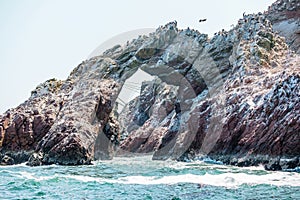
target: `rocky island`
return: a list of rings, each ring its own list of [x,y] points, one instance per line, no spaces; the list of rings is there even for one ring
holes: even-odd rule
[[[153,154],[153,159],[160,160],[173,159],[183,161],[208,157],[226,164],[241,166],[249,166],[263,164],[267,170],[293,170],[300,166],[300,24],[300,3],[296,0],[277,0],[265,13],[245,14],[230,31],[219,31],[211,39],[207,35],[188,28],[183,30],[178,29],[176,21],[166,24],[147,36],[141,36],[124,45],[117,45],[97,56],[83,62],[73,70],[66,80],[51,79],[41,84],[31,92],[31,97],[16,108],[10,109],[0,116],[0,144],[1,152],[0,159],[2,166],[24,162],[31,166],[52,164],[71,165],[83,165],[99,159],[110,159],[114,156],[123,156],[143,154]],[[139,96],[128,103],[119,114],[117,98],[127,80],[139,69],[143,70],[156,78],[142,84]]]

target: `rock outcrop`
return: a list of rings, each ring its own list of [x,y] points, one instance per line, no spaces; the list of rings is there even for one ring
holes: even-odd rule
[[[291,48],[292,49],[299,54],[300,54],[300,2],[297,0],[278,0],[271,6],[270,6],[268,11],[266,15],[273,25],[273,29],[278,32],[281,36],[285,37],[287,43]]]
[[[95,159],[111,159],[115,154],[126,155],[145,153],[153,153],[153,159],[173,159],[182,160],[199,158],[209,156],[224,163],[241,166],[264,164],[268,170],[292,169],[300,165],[299,159],[300,153],[300,65],[298,36],[293,34],[291,29],[282,28],[282,23],[287,23],[289,27],[299,25],[299,2],[282,0],[274,3],[266,13],[250,14],[239,20],[237,25],[229,31],[221,31],[212,38],[191,29],[179,30],[175,21],[159,28],[148,36],[142,36],[122,46],[118,45],[95,57],[81,63],[65,81],[50,80],[38,86],[27,101],[16,108],[8,110],[0,119],[0,130],[1,164],[12,164],[28,161],[29,165],[59,164],[68,165],[90,164]],[[139,96],[127,104],[121,113],[117,113],[117,98],[126,80],[139,69],[157,77],[153,81],[143,82]]]

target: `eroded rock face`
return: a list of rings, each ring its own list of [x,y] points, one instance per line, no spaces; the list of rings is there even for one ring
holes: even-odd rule
[[[143,153],[147,153],[155,151],[159,147],[161,140],[165,133],[169,130],[169,126],[171,122],[174,113],[173,111],[178,92],[178,87],[165,84],[160,81],[156,80],[152,82],[147,82],[143,84],[142,90],[141,94],[146,94],[145,92],[148,91],[146,95],[138,100],[138,101],[132,109],[134,111],[133,113],[126,111],[124,115],[132,119],[132,123],[136,124],[135,125],[135,129],[127,130],[129,132],[125,134],[129,136],[126,139],[122,141],[120,147],[123,152]],[[136,121],[135,118],[140,113],[144,116],[145,110],[149,117],[141,123],[141,121]],[[142,107],[147,106],[143,109],[141,109],[141,105]],[[148,97],[148,100],[144,99]]]
[[[32,97],[28,100],[16,108],[8,110],[1,119],[0,126],[0,140],[1,152],[12,158],[15,151],[17,156],[20,152],[24,152],[24,155],[29,154],[29,156],[20,157],[19,155],[11,164],[15,164],[27,161],[27,160],[31,153],[25,153],[28,152],[33,152],[41,140],[48,132],[56,119],[64,100],[63,96],[57,94],[57,90],[61,87],[61,82],[54,79],[52,79],[38,86],[37,89],[32,92]]]
[[[48,132],[38,144],[35,150],[43,155],[42,160],[42,164],[50,164],[55,163],[68,165],[89,164],[94,158],[94,150],[96,139],[102,134],[108,134],[109,131],[107,127],[111,121],[109,117],[113,109],[115,98],[116,100],[119,84],[113,80],[109,79],[101,80],[101,75],[97,74],[97,68],[91,75],[90,71],[85,71],[85,68],[90,66],[82,64],[76,72],[82,74],[75,76],[73,73],[69,78],[74,83],[72,90],[68,93],[68,97],[65,99],[64,104],[57,117],[56,121]],[[111,60],[104,60],[101,64],[105,66],[111,63]],[[102,144],[109,146],[109,139]]]
[[[193,60],[192,65],[203,76],[202,80],[206,85],[199,92],[195,92],[196,97],[192,98],[188,108],[176,113],[176,105],[170,115],[160,120],[168,123],[155,124],[155,128],[151,126],[153,119],[160,118],[153,113],[148,121],[121,143],[121,148],[131,152],[141,153],[154,151],[153,159],[165,159],[169,158],[183,160],[204,154],[208,155],[225,163],[241,166],[264,164],[271,163],[266,165],[266,169],[284,169],[298,166],[297,161],[292,164],[278,164],[277,168],[272,166],[273,160],[278,160],[278,163],[284,163],[285,159],[297,160],[300,154],[299,108],[299,57],[290,51],[284,40],[272,29],[272,25],[262,13],[255,15],[246,15],[232,31],[219,33],[208,42],[198,49],[198,59]],[[207,71],[212,65],[216,66],[217,71]],[[177,59],[177,65],[181,65],[182,59]],[[185,101],[190,98],[180,99]],[[224,84],[219,87],[220,82]],[[223,103],[218,101],[224,99]],[[211,91],[217,91],[210,94]]]
[[[267,14],[257,14],[245,15],[232,30],[219,32],[211,39],[195,30],[179,30],[175,21],[164,26],[147,36],[142,36],[122,46],[117,45],[100,55],[83,62],[73,70],[67,80],[63,81],[52,79],[38,86],[27,101],[16,108],[8,110],[0,119],[0,141],[1,153],[0,158],[2,164],[13,164],[26,161],[32,166],[56,163],[66,165],[90,164],[95,159],[111,159],[116,152],[122,155],[134,153],[153,153],[153,159],[173,159],[184,160],[203,155],[208,155],[225,163],[241,166],[256,165],[260,163],[266,164],[266,169],[275,170],[299,166],[300,144],[300,112],[299,94],[300,76],[299,56],[289,49],[299,50],[297,44],[288,31],[286,43],[282,33],[277,34],[279,23],[289,20],[294,21],[288,24],[297,23],[298,2],[290,1],[280,8],[279,3],[287,1],[278,1],[269,10]],[[126,79],[139,69],[156,76],[156,80],[142,83],[140,95],[129,103],[120,114],[116,113],[116,100]],[[287,13],[282,18],[281,12]]]
[[[287,43],[291,48],[292,49],[299,54],[300,54],[300,4],[298,0],[278,0],[271,6],[270,6],[268,11],[266,15],[273,25],[274,30],[278,31],[280,35],[285,37]]]

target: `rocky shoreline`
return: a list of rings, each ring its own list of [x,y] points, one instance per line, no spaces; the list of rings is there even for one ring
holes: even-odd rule
[[[71,165],[91,164],[92,160],[111,159],[115,155],[125,155],[151,153],[154,159],[160,160],[173,159],[181,161],[196,159],[203,155],[226,164],[241,166],[255,166],[263,163],[266,170],[299,170],[300,162],[300,42],[300,22],[299,18],[300,4],[296,1],[278,0],[264,13],[246,15],[229,31],[221,31],[210,39],[207,35],[191,29],[179,30],[175,21],[160,27],[148,36],[142,36],[122,46],[118,45],[97,56],[83,62],[75,68],[67,79],[63,81],[52,79],[41,84],[31,93],[31,97],[16,108],[10,109],[0,117],[0,165],[7,165],[25,162],[32,166],[52,164]],[[128,103],[120,114],[118,110],[118,96],[127,81],[139,68],[156,78],[152,81],[144,82],[141,87],[139,96]]]

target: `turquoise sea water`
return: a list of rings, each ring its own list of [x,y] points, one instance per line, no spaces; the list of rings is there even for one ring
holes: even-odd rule
[[[289,172],[266,172],[262,167],[242,168],[221,165],[209,164],[202,162],[185,163],[172,161],[152,161],[150,157],[144,156],[145,157],[123,158],[115,158],[111,161],[100,161],[88,166],[60,166],[56,165],[36,167],[29,167],[24,164],[12,166],[4,166],[0,167],[0,199],[194,199],[279,199],[300,199],[300,174]]]

